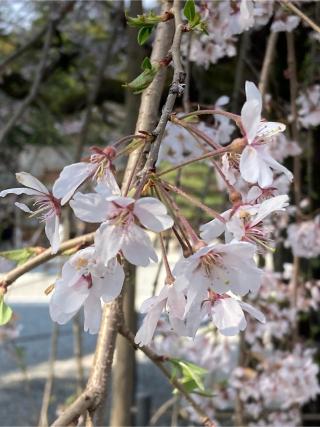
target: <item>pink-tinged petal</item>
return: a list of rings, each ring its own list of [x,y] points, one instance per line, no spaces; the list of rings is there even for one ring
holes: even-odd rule
[[[72,256],[63,266],[61,275],[64,283],[68,286],[71,287],[75,285],[81,278],[82,272],[81,270],[76,270],[71,263],[72,259]]]
[[[129,228],[125,231],[122,247],[122,251],[125,258],[132,264],[145,267],[149,265],[151,261],[157,262],[158,258],[156,253],[153,247],[150,239],[146,232],[139,227],[132,223]]]
[[[100,298],[97,298],[94,294],[90,293],[84,304],[84,331],[93,334],[97,334],[99,330],[101,319],[102,311]]]
[[[97,184],[95,188],[95,191],[100,194],[105,198],[113,195],[117,195],[120,196],[121,192],[114,175],[108,167],[105,171],[105,173],[102,177],[97,179]]]
[[[43,194],[36,190],[28,188],[12,188],[10,189],[4,190],[0,192],[0,197],[4,197],[8,195],[9,194],[14,194],[19,195],[23,194],[33,196],[38,196]]]
[[[293,180],[293,174],[286,168],[274,159],[268,152],[266,148],[267,147],[259,147],[259,153],[264,162],[270,167],[274,170],[281,173],[284,173],[290,182]]]
[[[266,200],[262,202],[258,210],[258,212],[256,216],[252,222],[252,225],[255,225],[262,221],[273,212],[279,211],[283,211],[286,206],[288,206],[289,198],[287,195],[279,195]]]
[[[110,201],[117,205],[121,207],[126,207],[135,203],[135,199],[134,199],[130,197],[120,196],[115,195],[108,197],[108,201]]]
[[[229,232],[233,235],[234,239],[238,240],[239,241],[244,237],[245,233],[245,227],[243,222],[239,217],[239,216],[234,215],[231,219],[231,220],[227,222],[226,226],[228,231]]]
[[[190,278],[190,282],[189,286],[187,290],[187,303],[186,303],[184,316],[186,316],[190,309],[193,305],[200,306],[201,302],[206,298],[208,289],[211,282],[202,274],[201,270],[194,272]]]
[[[123,268],[116,260],[111,260],[108,265],[108,270],[106,276],[102,279],[93,277],[93,284],[96,288],[96,281],[101,282],[100,288],[101,292],[100,296],[105,303],[107,303],[115,299],[120,293],[122,289],[124,281],[125,276]]]
[[[245,329],[247,324],[244,315],[243,311],[237,300],[230,298],[227,298],[216,301],[212,309],[212,320],[215,325],[218,329],[221,334],[227,336],[231,336],[235,335],[240,331]]]
[[[16,202],[14,203],[16,207],[17,207],[23,211],[27,213],[33,213],[33,212],[27,205],[23,203]]]
[[[79,310],[90,293],[87,285],[85,281],[74,286],[70,288],[64,281],[60,280],[56,282],[55,289],[50,302],[51,303],[59,307],[62,312],[67,314],[69,313],[73,313]]]
[[[150,310],[143,320],[143,322],[135,337],[135,342],[137,345],[144,346],[149,344],[152,340],[154,334],[163,309],[165,305],[165,301],[163,300],[158,304],[154,306],[152,310]]]
[[[259,176],[259,170],[260,164],[257,152],[255,148],[250,146],[246,146],[241,155],[240,162],[240,172],[243,179],[248,182],[253,183],[257,183]]]
[[[256,85],[252,82],[248,81],[247,80],[245,84],[246,100],[249,101],[255,101],[259,105],[260,111],[261,113],[262,107],[262,97],[260,92]]]
[[[25,172],[19,172],[21,173],[16,173],[16,178],[19,183],[24,185],[27,187],[31,188],[31,189],[39,191],[40,193],[49,194],[49,192],[45,185],[44,185],[36,178],[30,174]]]
[[[108,222],[102,224],[96,233],[95,240],[95,244],[97,256],[101,259],[104,264],[107,265],[111,259],[115,257],[118,253],[121,248],[123,243],[125,230],[122,227],[114,225]]]
[[[244,302],[240,301],[239,304],[241,305],[242,309],[246,311],[251,315],[262,323],[266,323],[266,319],[264,315],[261,311],[250,305]]]
[[[106,220],[109,211],[111,207],[111,204],[103,198],[100,194],[94,193],[85,194],[78,192],[74,196],[74,198],[70,201],[70,205],[74,212],[77,217],[83,221],[93,223],[100,223]]]
[[[200,237],[208,243],[213,240],[220,236],[225,230],[226,224],[221,221],[219,219],[215,219],[213,220],[200,226]],[[228,210],[221,214],[221,215],[224,219],[228,219],[230,215],[231,211],[232,210]]]
[[[286,125],[278,122],[261,122],[258,129],[257,133],[257,137],[262,138],[270,138],[276,135],[281,132],[284,132],[286,128]]]
[[[160,232],[172,227],[174,222],[172,218],[167,214],[167,210],[164,204],[158,200],[154,198],[150,197],[146,197],[138,200],[135,204],[134,209],[134,213],[138,218],[141,224],[145,227],[155,232]]]
[[[59,223],[60,225],[59,216],[55,215],[46,219],[45,228],[45,233],[50,243],[52,251],[52,254],[58,253],[57,252],[60,246]]]
[[[261,119],[261,105],[255,100],[247,101],[243,106],[241,112],[241,120],[246,137],[249,144],[253,142],[256,136],[259,126]]]
[[[54,293],[49,304],[49,311],[51,319],[61,325],[66,323],[75,315],[78,310],[71,312],[66,313],[62,310],[60,305],[59,304],[59,298],[57,299]],[[59,286],[59,280],[56,284],[56,286]]]
[[[60,174],[59,178],[55,182],[52,189],[53,194],[57,199],[61,199],[61,205],[63,205],[69,201],[77,189],[89,178],[93,175],[98,165],[83,162],[79,162],[65,167]]]
[[[166,285],[169,289],[167,302],[167,306],[169,313],[170,316],[183,320],[186,304],[186,300],[183,293],[178,291],[175,286],[175,284],[171,285],[170,287]]]

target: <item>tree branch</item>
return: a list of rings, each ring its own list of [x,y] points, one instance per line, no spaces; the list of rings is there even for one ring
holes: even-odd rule
[[[16,280],[22,275],[44,263],[68,250],[78,246],[80,247],[88,245],[93,243],[94,239],[95,233],[89,233],[73,239],[68,240],[61,244],[59,249],[56,254],[52,254],[51,248],[46,249],[40,254],[34,257],[22,265],[15,268],[3,276],[0,282],[0,287],[5,289],[11,285]]]
[[[137,347],[134,341],[134,334],[125,327],[121,326],[118,332],[125,337],[132,344],[134,348],[141,350],[162,372],[168,380],[183,396],[190,404],[199,416],[201,422],[204,426],[211,427],[215,427],[215,424],[206,413],[198,403],[191,397],[189,393],[185,388],[180,382],[180,381],[172,376],[170,371],[167,369],[163,363],[166,359],[162,356],[160,356],[147,346]]]

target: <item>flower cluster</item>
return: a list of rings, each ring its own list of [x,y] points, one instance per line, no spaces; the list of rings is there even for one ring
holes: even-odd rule
[[[34,177],[24,172],[17,174],[18,181],[26,187],[1,191],[0,196],[11,194],[32,196],[34,210],[19,202],[17,206],[26,212],[41,217],[54,254],[60,248],[59,223],[63,206],[69,204],[76,218],[96,226],[94,245],[77,250],[64,265],[60,277],[56,282],[50,304],[50,313],[53,320],[61,324],[67,323],[83,306],[84,310],[84,329],[95,334],[99,328],[102,304],[112,301],[121,293],[125,275],[123,265],[124,259],[135,266],[146,267],[159,260],[148,232],[160,234],[173,227],[185,253],[172,269],[163,248],[163,256],[167,270],[166,280],[159,294],[145,301],[140,310],[146,315],[136,337],[136,343],[142,345],[150,344],[163,310],[168,313],[171,327],[177,334],[194,337],[202,322],[209,318],[222,335],[233,336],[247,327],[246,312],[264,324],[265,318],[262,312],[241,299],[250,293],[256,295],[260,287],[262,270],[256,266],[255,253],[268,250],[272,245],[268,222],[272,215],[283,210],[288,204],[288,195],[275,195],[274,179],[282,175],[290,182],[292,174],[272,157],[270,149],[274,137],[286,128],[282,123],[264,121],[261,116],[262,100],[257,87],[251,82],[246,82],[246,100],[239,116],[219,109],[229,101],[225,96],[216,101],[216,111],[223,120],[214,121],[213,126],[174,115],[161,149],[159,160],[169,160],[177,167],[187,159],[197,160],[197,156],[223,153],[222,159],[211,162],[218,170],[228,189],[232,207],[221,214],[212,211],[214,218],[199,228],[200,236],[184,216],[169,191],[180,191],[153,173],[150,185],[141,186],[139,178],[129,194],[121,192],[115,176],[118,153],[114,145],[103,149],[93,146],[91,156],[85,160],[65,167],[50,191]],[[226,145],[235,129],[229,120],[234,120],[242,135]],[[90,192],[79,191],[89,186],[94,189]],[[223,233],[224,239],[216,241]]]

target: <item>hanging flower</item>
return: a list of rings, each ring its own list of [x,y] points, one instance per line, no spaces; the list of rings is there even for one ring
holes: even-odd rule
[[[173,220],[167,213],[166,207],[158,200],[151,197],[147,197],[136,200],[130,197],[114,196],[105,198],[100,193],[83,194],[78,192],[70,203],[75,215],[83,221],[95,223],[102,223],[96,233],[95,241],[96,251],[106,265],[120,250],[126,259],[131,263],[135,265],[147,266],[152,261],[157,262],[157,256],[147,232],[140,225],[154,232],[161,232],[169,228],[173,225]]]
[[[122,267],[119,263],[116,258],[111,259],[106,266],[99,262],[96,257],[94,247],[89,247],[79,251],[68,260],[63,266],[61,279],[56,282],[54,292],[50,301],[49,309],[52,320],[60,324],[65,324],[77,313],[82,306],[84,307],[84,330],[94,334],[98,332],[102,313],[101,304],[109,302],[116,298],[120,294],[124,280],[124,272]]]
[[[51,192],[36,178],[30,174],[25,172],[16,173],[16,178],[18,182],[26,186],[26,188],[13,188],[1,191],[0,197],[4,197],[9,194],[13,194],[20,195],[24,194],[32,197],[34,201],[33,206],[35,210],[31,210],[26,204],[17,202],[14,204],[24,212],[32,214],[30,215],[39,217],[40,221],[45,223],[45,233],[51,245],[52,252],[53,254],[58,251],[60,244],[59,228],[61,212],[61,207],[60,200],[53,196]]]

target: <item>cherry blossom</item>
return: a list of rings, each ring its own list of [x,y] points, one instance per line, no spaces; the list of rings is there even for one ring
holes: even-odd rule
[[[320,124],[320,110],[319,106],[320,100],[320,84],[315,84],[307,89],[299,95],[296,101],[298,106],[298,110],[299,120],[302,126],[306,128],[317,126]]]
[[[264,122],[261,120],[262,102],[261,94],[254,83],[247,81],[245,86],[246,94],[246,101],[241,110],[241,120],[245,137],[248,143],[242,152],[239,165],[241,176],[248,182],[253,184],[258,183],[260,187],[266,187],[271,185],[273,180],[273,170],[284,173],[291,182],[293,177],[291,172],[275,160],[271,155],[267,143],[269,139],[278,133],[285,131],[285,125],[275,122]]]
[[[111,301],[119,295],[123,286],[124,276],[123,268],[116,258],[111,259],[106,266],[97,260],[94,247],[89,247],[79,251],[70,258],[63,266],[61,279],[56,282],[53,294],[51,298],[49,307],[52,320],[60,324],[65,324],[77,313],[82,305],[84,308],[84,330],[92,334],[98,333],[102,311],[101,306],[102,302],[106,303]]]
[[[61,207],[60,202],[39,180],[28,173],[24,172],[16,173],[16,178],[19,183],[23,184],[27,188],[13,188],[1,191],[0,197],[4,197],[9,194],[24,195],[32,196],[34,201],[33,205],[35,209],[33,212],[26,204],[18,202],[14,204],[24,212],[32,214],[30,215],[39,217],[40,221],[45,223],[45,233],[51,245],[52,253],[56,253],[58,251],[60,244],[59,228],[61,212]]]
[[[135,265],[147,266],[152,261],[157,262],[157,255],[153,247],[150,239],[147,233],[141,226],[158,233],[170,228],[173,224],[173,220],[167,213],[166,207],[158,200],[151,197],[147,197],[136,200],[130,197],[116,196],[105,197],[98,193],[81,194],[79,191],[69,203],[77,217],[86,222],[97,223],[102,223],[96,233],[95,242],[96,252],[106,265],[107,263],[121,251],[126,259],[131,263]]]
[[[172,328],[180,330],[179,326],[183,318],[186,304],[184,294],[178,290],[174,283],[172,284],[165,284],[158,296],[152,297],[143,302],[139,312],[147,313],[140,328],[135,337],[136,344],[142,345],[148,345],[151,341],[163,310],[167,310]]]
[[[210,244],[202,247],[188,258],[182,258],[176,265],[173,271],[174,275],[179,279],[179,287],[186,290],[187,300],[185,312],[186,315],[193,304],[197,304],[206,299],[208,289],[220,294],[230,291],[241,296],[246,295],[249,291],[256,292],[259,288],[260,284],[261,270],[257,268],[253,258],[255,251],[255,246],[246,242],[234,242],[227,244]]]
[[[61,204],[63,205],[68,202],[79,187],[86,181],[91,178],[104,185],[105,189],[109,189],[109,195],[116,193],[118,193],[119,189],[111,169],[112,167],[112,161],[116,154],[115,148],[108,147],[103,150],[97,147],[92,147],[93,154],[90,157],[89,162],[81,162],[72,164],[65,167],[60,174],[59,178],[55,182],[53,186],[53,195],[61,200]]]
[[[201,232],[201,236],[207,243],[218,237],[224,232],[226,233],[226,241],[230,241],[232,239],[239,241],[246,241],[266,248],[268,241],[268,234],[264,226],[263,221],[273,213],[276,212],[283,211],[288,204],[289,199],[287,195],[281,195],[265,200],[261,204],[253,205],[240,205],[236,210],[230,209],[222,214],[222,217],[226,220],[224,224],[217,218],[205,224],[200,227]]]
[[[286,246],[292,248],[293,255],[305,258],[314,258],[320,255],[320,217],[319,215],[313,219],[315,220],[304,221],[297,223],[290,224],[287,229],[287,235]]]
[[[229,336],[233,336],[246,329],[247,324],[243,310],[248,312],[262,323],[265,323],[265,318],[263,314],[252,306],[251,305],[231,297],[227,294],[217,294],[211,291],[208,291],[209,296],[189,313],[190,322],[187,318],[188,331],[193,337],[196,332],[201,322],[206,316],[212,321],[222,335]],[[198,308],[198,313],[196,317],[195,312]]]

